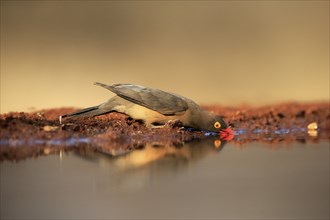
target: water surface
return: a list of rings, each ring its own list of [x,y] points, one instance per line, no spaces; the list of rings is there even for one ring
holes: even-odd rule
[[[314,143],[278,143],[274,144],[255,142],[239,145],[231,142],[220,145],[211,138],[206,140],[184,144],[180,147],[156,146],[147,145],[143,149],[130,152],[124,152],[116,157],[103,152],[73,151],[34,158],[30,158],[17,162],[5,161],[1,162],[1,218],[5,219],[22,218],[27,219],[76,218],[80,219],[113,218],[214,218],[260,218],[329,219],[329,142],[325,140]]]

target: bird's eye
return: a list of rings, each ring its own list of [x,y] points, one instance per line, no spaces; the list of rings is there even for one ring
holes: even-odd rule
[[[217,130],[218,129],[222,126],[221,125],[218,121],[214,123],[214,126]]]

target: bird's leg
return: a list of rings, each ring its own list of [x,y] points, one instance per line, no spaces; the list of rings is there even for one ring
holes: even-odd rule
[[[156,122],[146,123],[146,126],[152,128],[158,128],[156,129],[168,127],[172,128],[177,127],[178,127],[177,123],[181,121],[178,120],[170,120],[166,122]]]
[[[159,129],[160,128],[164,128],[166,124],[165,123],[157,122],[153,122],[147,121],[146,120],[145,125],[150,128],[154,128]]]
[[[164,125],[155,125],[151,124],[150,127],[150,128],[154,129],[158,129],[163,128],[165,127],[165,123]],[[147,127],[148,127],[148,126],[147,125]]]
[[[184,127],[183,128],[183,124],[180,120],[176,119],[173,119],[175,120],[170,120],[165,123],[155,122],[151,123],[150,126],[152,128],[163,128],[167,127],[172,128],[176,128],[183,129]]]

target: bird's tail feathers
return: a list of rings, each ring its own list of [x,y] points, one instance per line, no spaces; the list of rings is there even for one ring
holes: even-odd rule
[[[94,85],[97,85],[107,89],[110,90],[114,87],[112,86],[110,86],[103,83],[98,82],[94,82]]]
[[[62,114],[59,118],[61,124],[62,119],[65,118],[73,118],[77,117],[92,116],[96,116],[105,113],[100,110],[99,106],[94,106],[92,107],[91,107],[79,110],[75,112],[63,115]]]

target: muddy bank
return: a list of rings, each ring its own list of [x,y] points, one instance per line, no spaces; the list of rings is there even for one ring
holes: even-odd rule
[[[180,147],[186,142],[203,139],[210,136],[219,140],[215,142],[215,146],[221,143],[220,137],[211,133],[181,129],[182,124],[178,121],[169,123],[162,129],[148,129],[140,122],[119,113],[113,113],[93,118],[68,119],[61,125],[58,120],[59,116],[76,110],[72,108],[59,108],[36,111],[31,113],[19,112],[0,114],[0,126],[1,130],[0,139],[0,160],[9,159],[21,159],[26,157],[44,155],[72,150],[84,151],[89,150],[114,152],[127,151],[142,148],[148,143],[157,146],[169,146]],[[329,102],[321,103],[287,103],[258,107],[252,107],[247,105],[234,107],[218,106],[203,106],[208,110],[223,116],[225,120],[235,130],[235,137],[231,141],[240,146],[247,142],[260,141],[272,143],[283,142],[289,143],[294,141],[307,142],[316,142],[320,139],[329,138],[330,124]]]

